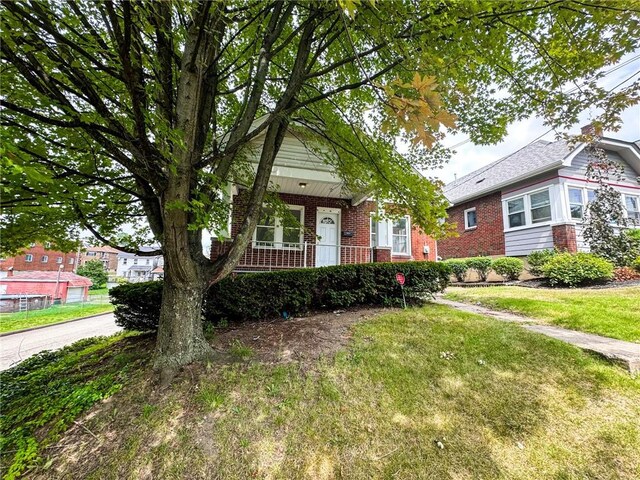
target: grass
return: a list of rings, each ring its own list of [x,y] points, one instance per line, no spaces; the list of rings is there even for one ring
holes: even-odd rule
[[[146,361],[145,351],[135,347],[139,340],[124,341],[126,333],[114,336],[86,339],[54,352],[47,351],[29,358],[14,368],[0,373],[2,413],[0,425],[0,439],[1,465],[4,479],[16,478],[34,468],[46,466],[41,456],[82,413],[99,401],[112,395],[121,389],[124,384],[136,376]]]
[[[517,313],[570,329],[592,333],[633,342],[640,342],[640,287],[631,287],[604,289],[533,289],[509,286],[482,288],[448,288],[446,298],[466,302],[479,303],[487,307]]]
[[[101,296],[108,295],[108,288],[105,287],[103,288],[93,290],[89,289],[88,293],[92,296],[96,295]]]
[[[123,478],[252,478],[367,479],[372,478],[635,479],[640,470],[640,382],[618,368],[560,342],[524,330],[516,326],[434,305],[385,315],[356,325],[351,347],[313,364],[260,364],[255,361],[213,365],[183,374],[169,390],[161,393],[149,386],[127,387],[83,423],[99,438],[84,436],[62,452],[51,454],[56,478],[118,479]],[[43,469],[38,478],[51,478]]]
[[[6,314],[0,314],[0,333],[4,333],[39,326],[53,324],[84,317],[113,311],[113,306],[109,303],[101,303],[97,304],[86,303],[82,304],[73,304],[54,306],[46,309]]]

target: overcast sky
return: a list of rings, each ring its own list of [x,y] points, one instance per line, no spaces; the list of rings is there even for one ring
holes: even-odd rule
[[[456,152],[451,160],[441,169],[423,172],[428,176],[433,176],[441,179],[446,183],[453,181],[457,174],[458,178],[525,146],[549,130],[539,118],[532,118],[511,125],[508,129],[508,134],[501,143],[491,146],[477,146],[469,142],[456,148]],[[612,72],[600,80],[599,85],[611,89],[625,80],[630,79],[620,87],[629,86],[634,81],[638,81],[640,76],[640,50],[628,55],[621,60],[620,64],[630,61],[626,66]],[[632,141],[640,140],[640,106],[636,106],[625,111],[623,116],[624,126],[619,132],[604,132],[604,134],[621,140]],[[579,124],[570,129],[568,133],[579,133],[580,127],[589,123],[591,118],[597,112],[586,110],[581,116]],[[454,135],[446,138],[443,143],[447,147],[452,147],[468,139],[465,135]],[[541,138],[552,142],[555,138],[556,132],[552,131]],[[614,67],[609,67],[605,72]]]

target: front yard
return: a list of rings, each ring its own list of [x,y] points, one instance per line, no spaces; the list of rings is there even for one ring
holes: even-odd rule
[[[311,479],[426,478],[492,478],[635,479],[640,470],[640,382],[616,367],[565,344],[498,321],[431,304],[425,308],[365,313],[368,318],[356,318],[350,313],[242,326],[216,333],[212,341],[221,357],[207,366],[186,368],[169,390],[158,391],[144,356],[152,346],[152,338],[134,337],[73,350],[73,357],[53,358],[15,380],[25,393],[4,405],[3,436],[20,426],[21,442],[2,445],[7,452],[31,445],[63,417],[68,426],[87,405],[76,406],[79,391],[98,399],[121,390],[110,399],[99,403],[55,444],[55,436],[40,448],[41,459],[29,478],[226,478],[307,478]],[[43,423],[37,408],[31,408],[31,423],[20,406],[39,404],[48,382],[66,376],[65,369],[75,373],[63,389],[50,390],[47,404],[62,405],[60,412]],[[350,341],[347,326],[357,321]],[[5,468],[16,453],[3,457]],[[57,372],[50,381],[43,371]],[[92,379],[93,390],[87,392],[87,379]],[[59,397],[66,394],[73,403]]]
[[[553,289],[527,288],[512,286],[494,286],[496,287],[471,288],[451,287],[447,289],[445,298],[470,303],[479,303],[485,307],[517,313],[570,329],[582,331],[634,342],[640,342],[640,287],[629,287],[598,289]]]
[[[107,297],[106,301],[101,300],[100,302],[82,303],[62,305],[55,305],[45,309],[14,313],[0,314],[0,333],[10,332],[34,327],[54,324],[113,311],[113,306],[109,303]]]

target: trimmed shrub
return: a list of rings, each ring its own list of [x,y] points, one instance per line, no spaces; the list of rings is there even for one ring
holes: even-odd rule
[[[363,305],[402,306],[402,291],[395,278],[396,273],[400,272],[405,275],[404,293],[408,304],[420,304],[431,294],[441,291],[448,285],[451,272],[450,267],[443,262],[406,262],[402,263],[378,263],[337,266],[263,273],[253,273],[232,275],[211,287],[204,299],[203,312],[203,321],[210,323],[252,321],[275,318],[286,315],[300,315],[312,310],[329,310]],[[116,323],[128,330],[157,330],[162,293],[162,281],[115,286],[109,293],[115,308]]]
[[[493,261],[492,268],[497,274],[502,276],[506,280],[518,280],[518,279],[524,268],[524,262],[518,258],[510,257],[502,257],[504,258],[499,258]]]
[[[632,268],[639,272],[640,272],[640,256],[639,256],[632,262],[631,267]]]
[[[467,262],[463,259],[449,259],[442,262],[449,266],[453,274],[458,282],[464,282],[468,269]]]
[[[466,263],[467,267],[474,270],[477,274],[482,282],[486,282],[489,274],[491,270],[492,262],[491,258],[487,257],[472,257],[468,259],[467,258]]]
[[[614,271],[614,265],[610,262],[593,254],[587,253],[564,253],[556,255],[543,266],[543,273],[548,278],[550,285],[562,285],[572,287],[606,281],[612,279]]]
[[[531,253],[527,256],[527,262],[529,266],[528,270],[531,275],[540,277],[544,275],[543,268],[549,260],[551,260],[557,253],[557,251],[553,249],[545,249],[547,250],[535,251]]]

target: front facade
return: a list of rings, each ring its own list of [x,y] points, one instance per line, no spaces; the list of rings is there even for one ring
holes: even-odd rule
[[[131,253],[119,252],[117,256],[116,277],[123,278],[129,282],[141,282],[155,280],[159,280],[163,278],[163,269],[164,261],[161,255],[146,256],[136,255]],[[141,247],[140,251],[155,251],[156,247]]]
[[[77,260],[77,254],[74,252],[68,253],[52,250],[49,244],[32,244],[29,248],[17,256],[0,259],[0,272],[5,272],[1,275],[6,277],[6,272],[11,270],[16,271],[58,271],[62,266],[62,271],[71,272],[75,271]]]
[[[582,235],[583,219],[588,202],[594,197],[597,184],[587,178],[587,166],[590,160],[589,148],[583,144],[572,147],[563,141],[550,142],[538,141],[515,153],[461,178],[446,186],[445,193],[452,204],[448,211],[449,221],[457,224],[458,237],[438,241],[439,255],[444,259],[481,255],[500,256],[525,256],[534,251],[555,248],[565,251],[589,251]],[[598,146],[605,151],[609,159],[615,161],[624,167],[623,178],[610,183],[620,192],[629,218],[640,224],[640,148],[637,144],[604,137]]]
[[[329,166],[316,156],[296,136],[287,135],[276,158],[271,177],[271,183],[277,189],[279,198],[286,206],[287,214],[277,213],[265,206],[250,244],[237,266],[235,271],[263,271],[383,261],[436,260],[435,241],[413,227],[410,216],[391,219],[383,219],[384,203],[374,201],[366,195],[347,191]],[[229,248],[230,240],[236,236],[241,227],[248,191],[236,186],[230,186],[231,216],[225,230],[212,240],[211,256],[214,260]]]
[[[86,264],[86,262],[98,260],[102,263],[105,271],[110,274],[115,274],[118,266],[118,255],[120,251],[108,246],[102,246],[94,247],[90,246],[85,248],[85,249],[81,254],[79,263],[81,266]]]

